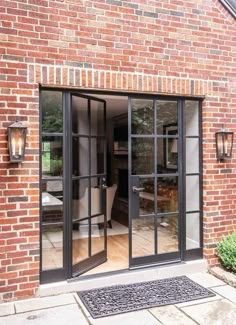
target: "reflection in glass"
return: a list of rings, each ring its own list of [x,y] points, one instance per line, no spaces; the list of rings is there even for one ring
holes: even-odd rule
[[[200,220],[199,213],[190,213],[186,214],[186,249],[190,249],[199,248],[200,246]]]
[[[154,253],[155,242],[154,239],[154,218],[152,217],[140,217],[138,218],[133,218],[132,221],[132,257],[144,256],[153,255]]]
[[[136,99],[132,99],[131,101],[132,111],[132,118],[131,116],[132,122],[132,128],[131,133],[134,134],[151,134],[154,132],[153,127],[153,101],[151,100]]]
[[[63,138],[58,136],[59,137],[53,136],[43,136],[42,139],[42,175],[45,176],[62,176],[63,174]]]
[[[62,182],[63,181],[60,180],[56,181],[51,181],[43,182],[42,187],[42,222],[44,223],[63,222],[63,195]]]
[[[157,218],[158,230],[158,236],[157,234],[158,241],[157,246],[158,244],[158,254],[164,253],[175,252],[179,250],[178,243],[178,216],[176,215],[172,215],[172,216]]]
[[[72,97],[72,132],[74,133],[78,133],[81,135],[88,135],[89,133],[89,127],[88,108],[88,100],[84,98],[73,96]]]
[[[139,178],[139,187],[144,189],[143,191],[139,193],[139,215],[144,215],[151,214],[155,213],[154,191],[154,178]]]
[[[44,270],[56,268],[61,268],[63,265],[63,196],[62,181],[58,180],[59,181],[44,181],[42,184],[42,226],[43,224],[42,233],[42,269]]]
[[[62,133],[63,131],[63,123],[62,102],[62,92],[54,91],[47,91],[45,90],[41,92],[41,96],[42,118],[42,132],[47,133]]]
[[[164,174],[169,173],[173,173],[177,172],[178,166],[178,139],[176,138],[157,138],[157,171],[160,175],[162,173]]]
[[[154,171],[154,139],[150,138],[135,138],[133,139],[132,140],[132,174],[136,175],[137,174],[152,174]]]
[[[43,225],[42,228],[42,270],[45,270],[61,268],[63,267],[63,226],[61,225]]]
[[[178,177],[174,176],[170,176],[166,177],[159,177],[157,181],[157,207],[158,213],[165,213],[176,212],[178,209]]]
[[[89,257],[89,226],[87,221],[83,221],[82,223],[78,224],[77,222],[73,222],[72,243],[72,261],[73,265]]]
[[[185,103],[185,112],[184,110],[185,116],[185,125],[186,135],[189,136],[198,136],[199,134],[199,102],[197,101],[190,101],[186,100]]]
[[[186,173],[198,173],[199,171],[199,139],[193,138],[186,138]]]
[[[102,214],[102,190],[100,184],[100,178],[96,177],[92,177],[91,180],[91,215]],[[104,223],[104,215],[103,217],[99,217],[97,220],[93,218],[93,223],[97,222],[97,224],[100,223]]]
[[[82,219],[88,217],[89,213],[88,205],[89,201],[89,194],[88,190],[89,186],[89,182],[88,179],[82,179],[80,180],[74,180],[72,186],[72,209],[73,219],[74,223],[76,219],[79,224],[80,224],[80,219]],[[83,223],[87,224],[87,220]]]
[[[105,150],[104,145],[104,139],[98,138],[91,138],[91,174],[93,175],[100,174],[104,173],[104,154]]]
[[[91,237],[91,245],[92,255],[94,255],[104,250],[105,248],[104,232],[105,230],[104,228],[100,229],[99,229],[97,224],[95,222],[95,225],[93,219],[96,219],[96,217],[91,219],[92,224],[91,229],[92,236]]]
[[[89,174],[89,162],[88,164],[89,158],[89,139],[84,137],[73,137],[72,152],[72,158],[73,172],[73,176],[84,176]]]
[[[91,112],[91,135],[100,136],[104,136],[105,132],[104,119],[104,104],[103,102],[91,100],[90,102]]]
[[[199,210],[199,176],[186,176],[186,211],[194,211]]]
[[[176,132],[178,132],[178,128],[177,105],[177,101],[163,101],[161,100],[156,102],[156,109],[157,113],[156,116],[156,120],[157,134],[162,135],[163,135],[165,131],[164,128],[170,126],[176,126]]]

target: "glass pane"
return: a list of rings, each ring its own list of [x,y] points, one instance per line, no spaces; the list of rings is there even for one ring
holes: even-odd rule
[[[186,138],[186,173],[198,173],[199,171],[199,139],[191,138]]]
[[[132,174],[136,175],[136,174],[140,175],[141,174],[150,174],[154,173],[154,139],[150,138],[144,139],[146,138],[135,138],[133,139],[132,140]]]
[[[157,112],[156,116],[157,120],[156,119],[157,134],[161,135],[166,134],[166,127],[168,131],[168,128],[175,127],[176,133],[178,132],[177,104],[177,101],[157,101],[156,104],[156,108]]]
[[[62,180],[54,181],[50,181],[44,181],[42,184],[42,198],[43,218],[43,222],[48,222],[63,221],[63,182]],[[46,216],[47,214],[52,215],[52,220],[49,220],[47,216],[45,220],[44,218],[44,214]]]
[[[143,188],[144,190],[138,194],[136,195],[139,195],[139,215],[155,214],[153,213],[155,213],[154,190],[154,178],[147,178],[143,179],[139,179],[139,187]]]
[[[100,178],[94,177],[92,178],[91,179],[91,215],[102,214],[103,214],[102,203],[102,190],[100,184]],[[104,217],[103,215],[97,218],[94,218],[92,222],[97,224],[100,223],[104,223]]]
[[[89,183],[88,179],[83,179],[79,180],[74,180],[72,186],[72,211],[73,221],[77,220],[79,223],[80,219],[88,217],[89,211],[88,207],[89,197],[88,189],[89,187]]]
[[[178,209],[178,177],[174,176],[171,176],[167,177],[159,177],[157,181],[157,207],[158,213],[165,213],[176,212]]]
[[[153,255],[154,253],[155,242],[154,239],[154,218],[152,217],[140,217],[138,218],[133,218],[132,221],[132,257],[144,256]]]
[[[89,228],[88,219],[87,219],[80,222],[73,222],[72,243],[72,261],[73,265],[89,257],[89,250],[88,252],[89,244]]]
[[[45,270],[61,268],[63,267],[63,226],[61,225],[43,225],[42,228],[42,270]]]
[[[186,211],[194,211],[199,210],[199,176],[186,176]]]
[[[104,173],[104,154],[105,150],[104,145],[104,139],[96,138],[91,138],[91,175],[101,174]]]
[[[176,173],[178,168],[178,139],[172,138],[164,139],[166,138],[157,138],[157,173],[161,174],[172,173]]]
[[[82,135],[88,135],[89,133],[89,127],[88,108],[88,100],[84,98],[80,97],[72,96],[72,132],[74,133],[78,133]]]
[[[49,136],[43,136],[42,141],[42,173],[43,177],[49,176],[51,177],[56,176],[54,177],[58,176],[62,177],[63,175],[63,138],[61,137]]]
[[[92,255],[94,255],[104,250],[105,248],[105,244],[104,229],[103,224],[99,224],[101,225],[99,227],[98,224],[101,220],[97,220],[97,217],[95,217],[91,219],[91,235],[92,233],[91,241]],[[104,223],[104,219],[103,217],[103,221]],[[101,227],[101,229],[98,228]]]
[[[175,252],[179,250],[178,243],[178,216],[176,215],[172,216],[157,218],[158,228],[158,254],[164,253]]]
[[[45,91],[45,90],[41,92],[42,117],[42,132],[49,133],[62,133],[63,131],[63,121],[62,100],[62,94],[61,92],[49,91]]]
[[[199,213],[189,213],[191,214],[186,214],[186,249],[190,249],[199,248],[200,246],[200,218]]]
[[[131,133],[134,134],[150,134],[154,133],[153,124],[153,101],[151,100],[139,99],[132,99],[131,102],[131,109],[132,115],[131,119],[132,119]]]
[[[199,134],[199,102],[197,101],[185,101],[185,112],[184,110],[185,116],[185,125],[186,135],[189,136],[198,136]]]
[[[42,266],[43,270],[59,268],[63,267],[63,194],[62,181],[46,181],[42,183],[42,221],[43,225],[42,232]]]
[[[92,100],[90,101],[91,113],[91,135],[95,135],[104,136],[105,133],[104,124],[105,119],[104,114],[104,103],[97,101]]]
[[[73,137],[72,152],[72,158],[73,172],[73,176],[84,176],[89,174],[89,162],[88,164],[89,158],[89,140],[88,138],[78,137]]]

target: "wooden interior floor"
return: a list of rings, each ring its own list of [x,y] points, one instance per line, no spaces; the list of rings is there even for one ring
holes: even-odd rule
[[[84,275],[96,274],[101,273],[119,270],[126,269],[128,269],[128,234],[124,234],[120,235],[108,236],[107,240],[108,248],[107,254],[108,260],[104,263],[93,269],[85,273]]]
[[[108,260],[104,263],[84,274],[84,275],[88,275],[101,273],[120,270],[124,269],[128,269],[128,259],[129,246],[128,233],[118,234],[114,233],[107,236],[107,245],[108,249],[107,254]],[[51,242],[45,240],[43,250],[43,265],[45,269],[62,267],[62,241],[57,241],[62,237],[60,232],[58,233],[48,233],[47,236],[51,238]],[[132,255],[135,257],[153,255],[155,243],[154,242],[153,229],[146,226],[140,228],[137,226],[133,235],[133,250]],[[158,252],[161,253],[173,252],[178,250],[178,242],[176,234],[170,229],[158,226]],[[88,257],[88,238],[78,238],[73,240],[73,264],[74,264]],[[92,253],[93,255],[98,252],[103,250],[104,240],[103,236],[94,236],[91,238],[92,242]]]

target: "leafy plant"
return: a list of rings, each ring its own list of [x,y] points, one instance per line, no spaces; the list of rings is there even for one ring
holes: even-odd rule
[[[55,92],[43,91],[41,96],[42,106],[42,131],[44,132],[51,133],[56,132],[61,133],[63,130],[63,124],[62,103],[62,93],[60,92]]]
[[[51,169],[52,175],[53,175],[57,176],[62,175],[62,160],[58,159],[54,159],[52,160],[51,161]]]
[[[217,247],[218,251],[218,255],[221,261],[223,266],[227,269],[235,273],[236,273],[236,232],[232,234],[225,237],[218,243]]]

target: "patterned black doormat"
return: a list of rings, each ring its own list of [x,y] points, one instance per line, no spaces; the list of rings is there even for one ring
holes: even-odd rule
[[[196,283],[185,276],[179,276],[181,277],[170,278],[147,282],[124,285],[119,285],[83,291],[77,293],[93,318],[98,318],[122,313],[159,306],[173,304],[204,298],[215,296],[214,293]]]

